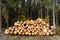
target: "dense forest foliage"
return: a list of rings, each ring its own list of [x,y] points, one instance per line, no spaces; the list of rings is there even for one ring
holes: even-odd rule
[[[2,25],[3,27],[8,26],[6,27],[11,26],[12,26],[15,21],[20,20],[25,21],[23,20],[29,19],[33,19],[34,20],[40,17],[41,19],[42,17],[45,22],[47,20],[48,23],[50,23],[50,25],[55,25],[53,26],[57,25],[56,26],[60,25],[60,14],[59,16],[60,11],[60,7],[59,4],[60,6],[60,1],[58,0],[1,0],[2,8]]]

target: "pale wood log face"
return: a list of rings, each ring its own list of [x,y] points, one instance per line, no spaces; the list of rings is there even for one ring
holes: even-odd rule
[[[23,21],[25,22],[19,21],[15,22],[13,27],[9,27],[9,28],[5,30],[5,34],[13,34],[26,35],[51,35],[55,34],[55,28],[52,26],[51,26],[48,24],[42,21],[42,19],[38,18],[38,19],[34,21],[35,20],[29,20]]]

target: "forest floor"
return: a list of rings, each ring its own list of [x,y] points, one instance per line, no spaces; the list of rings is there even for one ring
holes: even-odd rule
[[[0,36],[0,40],[60,40],[60,36],[56,35],[52,36],[28,36],[16,35],[6,35],[3,33],[1,33]]]

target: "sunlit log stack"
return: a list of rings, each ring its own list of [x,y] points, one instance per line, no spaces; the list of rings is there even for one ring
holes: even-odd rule
[[[51,26],[43,21],[41,20],[43,19],[39,18],[36,20],[30,20],[22,21],[18,21],[14,23],[14,26],[10,27],[9,28],[5,30],[5,34],[13,34],[26,35],[54,35],[56,33],[55,30],[54,26]]]

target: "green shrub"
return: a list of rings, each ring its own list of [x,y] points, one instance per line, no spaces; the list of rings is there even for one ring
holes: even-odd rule
[[[60,36],[60,29],[56,29],[56,34]]]

